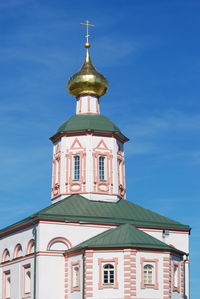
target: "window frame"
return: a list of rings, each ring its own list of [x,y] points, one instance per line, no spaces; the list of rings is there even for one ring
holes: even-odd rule
[[[5,270],[7,271],[3,271],[3,290],[2,299],[10,299],[11,297],[11,271],[9,270]],[[10,278],[9,293],[10,296],[7,296],[7,279]]]
[[[29,262],[28,264],[22,265],[22,298],[31,298],[32,294],[32,276],[31,265]],[[31,275],[30,276],[29,281],[30,279],[29,284],[30,284],[29,289],[31,291],[27,292],[27,287],[26,276],[27,272],[30,272]]]
[[[112,288],[117,289],[119,285],[118,282],[118,258],[108,259],[99,258],[98,260],[99,272],[99,281],[98,285],[99,289],[110,288]],[[105,283],[104,280],[104,266],[109,264],[113,266],[113,278],[114,282],[112,283]]]
[[[180,293],[180,265],[181,267],[180,262],[177,261],[173,261],[172,264],[172,276],[173,274],[172,281],[172,287],[173,291]],[[176,270],[176,274],[177,278],[175,276],[175,268]],[[175,285],[175,279],[177,279],[176,283]]]
[[[106,178],[106,156],[102,155],[99,155],[98,160],[98,175],[99,181],[104,181],[108,180]]]
[[[77,262],[71,262],[71,292],[80,291],[80,261],[75,261]],[[75,269],[79,269],[78,270],[75,275]],[[77,282],[75,285],[75,281],[77,278]]]
[[[141,288],[144,289],[150,288],[153,289],[159,289],[158,278],[158,259],[150,259],[142,258],[140,259],[141,267]],[[146,266],[149,265],[153,267],[152,272],[152,282],[151,284],[147,283],[145,283],[145,269],[144,267]]]
[[[80,181],[81,173],[81,159],[80,155],[76,154],[74,155],[73,156],[73,181]],[[78,158],[78,165],[76,165],[76,158]],[[77,168],[79,169],[76,169]]]

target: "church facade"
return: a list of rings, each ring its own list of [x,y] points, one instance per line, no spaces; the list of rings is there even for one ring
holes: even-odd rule
[[[189,239],[190,227],[146,209],[131,202],[126,199],[126,192],[124,162],[124,143],[129,140],[114,123],[100,113],[100,97],[104,95],[108,87],[107,79],[97,71],[91,61],[89,54],[89,41],[85,43],[86,57],[84,63],[79,71],[68,80],[68,90],[76,99],[76,114],[62,124],[51,138],[53,145],[52,189],[51,199],[52,204],[46,208],[0,231],[0,257],[1,261],[0,278],[1,289],[0,294],[0,299],[79,299],[83,298],[100,299],[189,299]]]

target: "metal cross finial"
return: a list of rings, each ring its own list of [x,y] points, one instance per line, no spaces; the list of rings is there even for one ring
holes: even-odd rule
[[[86,22],[84,23],[80,23],[81,25],[85,25],[86,27],[86,44],[89,44],[89,35],[90,37],[89,32],[89,26],[95,26],[89,22],[91,21],[86,20]]]

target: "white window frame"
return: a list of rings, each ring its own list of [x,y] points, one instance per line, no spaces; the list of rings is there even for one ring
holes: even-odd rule
[[[151,263],[146,263],[143,267],[143,273],[144,281],[144,285],[154,285],[155,283],[155,268],[153,264]]]
[[[115,265],[112,263],[106,263],[102,265],[102,271],[103,271],[102,275],[103,281],[102,280],[103,285],[114,285],[115,283]],[[107,282],[105,281],[106,279],[107,281]]]

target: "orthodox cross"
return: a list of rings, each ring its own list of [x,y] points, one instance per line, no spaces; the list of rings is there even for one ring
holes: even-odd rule
[[[89,22],[91,21],[86,20],[86,22],[84,23],[80,23],[81,25],[85,25],[86,27],[86,43],[89,44],[89,35],[90,37],[89,32],[89,26],[95,26]]]

